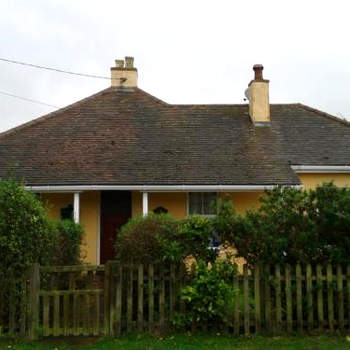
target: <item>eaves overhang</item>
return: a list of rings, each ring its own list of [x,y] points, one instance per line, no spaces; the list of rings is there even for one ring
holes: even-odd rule
[[[85,191],[124,190],[146,192],[197,192],[207,192],[211,191],[222,192],[228,191],[233,192],[254,192],[268,190],[275,188],[278,185],[35,185],[31,186],[25,186],[26,189],[35,192],[76,192]],[[302,188],[302,185],[284,185],[287,187]]]

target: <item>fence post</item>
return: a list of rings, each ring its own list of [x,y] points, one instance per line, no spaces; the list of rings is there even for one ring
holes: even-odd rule
[[[109,326],[109,334],[111,337],[115,337],[116,314],[116,299],[115,280],[115,276],[117,269],[117,265],[115,261],[111,261],[113,262],[110,262],[110,272],[109,293],[109,321],[110,319]]]
[[[295,267],[296,285],[296,299],[297,319],[297,328],[298,332],[302,332],[303,330],[303,315],[302,294],[302,270],[301,266],[298,262]]]
[[[333,295],[334,291],[333,280],[333,269],[331,264],[328,264],[326,269],[327,287],[327,294],[328,314],[328,320],[329,328],[332,333],[334,332],[334,300]]]
[[[110,281],[111,267],[111,263],[109,260],[105,265],[104,286],[104,335],[109,337],[110,333],[110,312],[109,314],[110,308]]]
[[[276,311],[276,331],[281,333],[282,329],[282,311],[281,290],[281,272],[280,265],[276,263],[275,268],[275,291]]]
[[[313,304],[313,293],[312,288],[313,284],[312,279],[312,268],[311,264],[307,264],[306,267],[306,288],[307,308],[307,320],[308,330],[311,331],[313,330],[313,315],[314,311]]]
[[[248,265],[244,263],[243,270],[243,287],[244,303],[243,307],[244,313],[244,334],[249,337],[250,331],[250,324],[249,301],[249,276]]]
[[[27,329],[26,325],[27,311],[28,304],[27,306],[28,297],[27,293],[28,273],[28,269],[27,269],[24,274],[22,280],[22,293],[21,297],[20,314],[20,336],[25,338]],[[0,319],[1,321],[1,317],[0,315]]]
[[[293,328],[293,319],[292,298],[292,293],[291,272],[291,267],[288,263],[285,266],[285,288],[286,308],[286,326],[287,332],[292,332]]]
[[[260,303],[261,299],[260,286],[261,281],[260,280],[260,264],[256,264],[254,268],[254,291],[255,311],[255,333],[260,333],[261,321],[261,308]]]
[[[35,340],[37,337],[37,332],[39,325],[39,302],[40,280],[40,266],[38,263],[34,263],[29,270],[29,284],[28,307],[28,313],[27,317],[28,321],[28,336],[30,340]]]
[[[153,264],[150,264],[148,268],[148,317],[148,323],[150,333],[153,329],[154,315],[154,268]]]
[[[144,297],[143,295],[144,291],[144,267],[141,263],[138,267],[138,276],[137,281],[138,291],[137,296],[138,294],[138,311],[137,309],[138,314],[137,319],[138,331],[142,332],[143,330],[143,321],[144,315],[143,317]]]

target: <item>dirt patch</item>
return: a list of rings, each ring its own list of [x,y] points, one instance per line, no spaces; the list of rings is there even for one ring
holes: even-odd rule
[[[63,337],[46,337],[38,342],[43,344],[56,345],[61,345],[78,346],[76,347],[83,346],[87,346],[96,344],[101,338],[97,337],[92,337],[67,336]]]

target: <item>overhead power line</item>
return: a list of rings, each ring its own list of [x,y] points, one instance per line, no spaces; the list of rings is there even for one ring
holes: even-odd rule
[[[91,78],[104,79],[111,80],[111,78],[110,77],[95,75],[80,73],[69,71],[59,69],[55,68],[38,65],[19,61],[12,60],[4,58],[0,58],[0,61],[3,61],[9,63],[27,66],[34,68],[43,69],[60,73],[62,73],[79,76],[87,77]]]
[[[20,96],[5,92],[1,91],[0,90],[0,94],[7,96],[8,96],[19,99],[29,102],[38,104],[43,105],[54,108],[59,109],[57,108],[62,108],[60,107],[35,100]]]

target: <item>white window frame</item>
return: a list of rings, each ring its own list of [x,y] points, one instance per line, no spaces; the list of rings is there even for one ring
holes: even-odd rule
[[[209,193],[207,192],[215,193],[216,195],[216,202],[218,199],[218,192],[214,191],[189,191],[191,192],[187,192],[186,210],[187,216],[192,215],[198,215],[208,217],[213,217],[217,215],[215,214],[190,214],[189,211],[189,199],[190,193],[196,193],[194,192],[201,193]]]
[[[218,214],[190,214],[189,211],[189,196],[190,192],[187,192],[187,196],[186,207],[187,216],[192,215],[197,215],[207,217],[214,217]],[[219,196],[218,197],[218,192],[214,191],[190,191],[193,192],[197,192],[201,193],[210,192],[215,192],[216,194],[216,200],[218,200]],[[221,247],[219,244],[219,247],[209,246],[210,249],[219,249],[219,253],[221,251]]]

